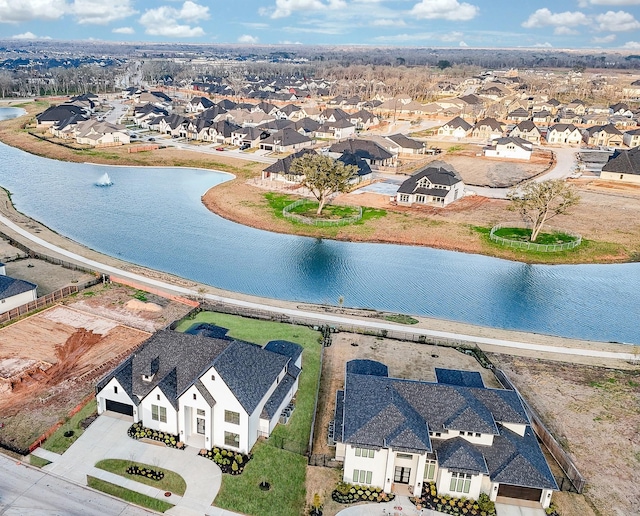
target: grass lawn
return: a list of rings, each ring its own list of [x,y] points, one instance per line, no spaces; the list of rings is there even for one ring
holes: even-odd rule
[[[545,244],[549,245],[569,243],[574,241],[578,238],[568,234],[560,232],[554,232],[550,233],[540,232],[535,242],[537,244]],[[530,242],[531,231],[530,229],[522,228],[501,228],[494,233],[494,235],[503,238],[510,240],[526,242]]]
[[[410,325],[416,324],[420,321],[410,316],[402,314],[393,314],[391,315],[385,315],[385,320],[401,324],[405,324]]]
[[[120,459],[104,459],[95,464],[95,467],[150,486],[155,487],[163,491],[169,491],[178,495],[183,496],[186,490],[186,482],[180,475],[172,471],[162,468],[146,464]],[[149,468],[158,471],[164,472],[164,478],[158,481],[138,475],[131,475],[126,472],[127,467],[135,465],[144,468]]]
[[[91,476],[87,475],[87,485],[92,488],[116,497],[128,502],[156,511],[163,513],[174,506],[164,501],[153,498],[96,478]]]
[[[34,455],[29,455],[29,463],[34,466],[40,468],[41,468],[51,463],[51,462],[45,459],[38,457]]]
[[[296,516],[303,514],[306,493],[305,488],[306,467],[307,461],[305,457],[291,452],[273,447],[267,442],[258,442],[252,450],[253,458],[247,465],[243,473],[237,476],[223,475],[221,488],[216,498],[214,505],[218,507],[245,514],[260,516]],[[259,484],[264,481],[270,483],[270,491],[264,491],[259,488]]]
[[[272,340],[287,340],[298,343],[303,347],[302,366],[295,408],[287,425],[277,425],[268,441],[256,443],[252,451],[253,457],[241,476],[222,475],[222,489],[215,501],[215,505],[242,513],[260,515],[297,515],[302,513],[305,502],[305,484],[306,458],[302,455],[281,449],[286,448],[304,453],[309,440],[320,371],[321,334],[306,327],[258,320],[211,312],[201,312],[192,319],[186,319],[179,324],[177,331],[185,331],[194,324],[203,323],[213,324],[229,329],[229,336],[263,345]],[[273,486],[270,491],[263,491],[257,486],[263,479]]]
[[[43,443],[42,447],[47,450],[61,454],[71,446],[84,431],[80,426],[81,421],[97,412],[96,401],[92,399],[76,414],[73,416]],[[73,429],[74,435],[70,437],[65,437],[63,433]]]

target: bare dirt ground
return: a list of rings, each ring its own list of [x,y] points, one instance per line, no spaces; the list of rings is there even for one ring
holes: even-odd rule
[[[435,367],[453,368],[480,372],[486,385],[490,387],[499,387],[499,384],[491,372],[481,367],[474,357],[462,353],[452,348],[419,344],[348,333],[333,334],[333,342],[331,346],[324,349],[324,353],[314,443],[314,454],[333,454],[336,450],[327,444],[327,431],[329,423],[333,418],[335,407],[335,392],[344,386],[345,363],[353,359],[370,359],[379,361],[388,366],[390,376],[402,378],[430,381],[435,381]]]
[[[491,360],[506,372],[527,400],[538,412],[547,426],[571,456],[588,483],[584,496],[593,509],[584,506],[576,495],[561,494],[554,497],[564,516],[584,516],[590,514],[619,516],[637,514],[640,503],[640,491],[638,487],[640,480],[640,372],[614,370],[591,366],[564,364],[531,358],[495,354],[490,356]]]
[[[137,302],[131,309],[125,306],[139,293],[126,287],[100,285],[67,299],[68,306],[58,305],[0,329],[0,422],[5,425],[0,429],[0,441],[25,449],[41,434],[68,414],[70,410],[93,392],[96,381],[114,367],[154,331],[185,315],[191,308],[150,295],[146,302]]]
[[[41,260],[30,258],[26,258],[5,263],[7,275],[16,278],[31,282],[38,286],[37,291],[37,296],[43,296],[66,286],[82,284],[94,279],[93,275],[64,268],[60,266]]]

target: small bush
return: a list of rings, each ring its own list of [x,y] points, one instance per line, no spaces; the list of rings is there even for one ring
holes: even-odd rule
[[[231,450],[227,450],[223,448],[215,447],[210,450],[201,450],[199,455],[215,462],[220,468],[223,473],[234,475],[238,475],[242,473],[246,464],[250,459],[251,455],[244,455]]]
[[[367,486],[354,485],[344,482],[339,482],[332,494],[332,499],[338,503],[345,504],[349,504],[362,501],[377,502],[377,503],[389,501],[395,498],[395,494],[386,494],[379,488],[374,488]]]

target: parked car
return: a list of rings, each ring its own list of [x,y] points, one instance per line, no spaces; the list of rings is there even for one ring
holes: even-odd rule
[[[218,147],[214,150],[219,151],[223,151],[226,150],[222,147]]]
[[[155,138],[151,137],[147,139],[149,140],[148,141],[154,142],[155,140]]]

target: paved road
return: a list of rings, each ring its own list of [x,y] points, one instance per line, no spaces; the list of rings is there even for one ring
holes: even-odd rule
[[[148,516],[153,513],[78,485],[71,483],[52,475],[0,455],[0,515],[5,516],[43,515],[80,516]]]
[[[409,330],[406,326],[387,322],[369,320],[281,307],[258,302],[248,301],[211,294],[204,294],[205,299],[232,305],[282,314],[295,318],[304,318],[315,321],[318,325],[327,324],[334,326],[351,325],[364,329],[393,331],[405,333],[409,331],[414,334],[439,339],[450,339],[465,342],[520,349],[533,351],[565,354],[610,359],[627,360],[637,360],[637,356],[632,353],[607,351],[572,347],[571,348],[537,344],[461,334],[414,327]],[[143,276],[92,260],[52,244],[20,227],[5,217],[0,215],[0,222],[25,238],[73,261],[87,265],[94,270],[131,279],[139,283],[155,287],[184,296],[203,297],[200,293],[190,289]]]

